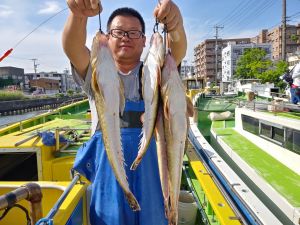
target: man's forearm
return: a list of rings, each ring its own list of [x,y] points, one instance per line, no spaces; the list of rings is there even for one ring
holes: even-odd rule
[[[87,17],[76,17],[71,12],[66,22],[63,32],[62,42],[64,50],[71,62],[75,67],[78,73],[84,78],[88,66],[89,60],[89,51],[86,47],[85,45],[86,39],[86,33]]]

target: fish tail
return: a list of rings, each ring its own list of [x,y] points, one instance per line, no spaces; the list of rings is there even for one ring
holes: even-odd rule
[[[125,195],[130,207],[133,211],[140,211],[141,209],[138,202],[134,196],[134,195],[130,192],[126,193]]]
[[[141,158],[139,157],[137,157],[132,164],[130,168],[130,170],[136,170],[137,166],[138,166],[141,160]]]
[[[177,225],[178,223],[178,215],[176,211],[174,210],[170,210],[168,219],[169,221],[169,225]]]

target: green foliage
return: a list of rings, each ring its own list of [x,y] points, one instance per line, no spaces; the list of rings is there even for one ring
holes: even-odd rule
[[[291,40],[295,42],[298,41],[299,37],[295,34],[292,34],[290,37]]]
[[[245,51],[245,52],[241,57],[237,64],[236,74],[236,78],[241,79],[249,79],[251,78],[260,79],[262,83],[270,82],[281,89],[283,89],[286,85],[280,78],[281,75],[285,73],[288,69],[288,64],[283,61],[273,62],[270,60],[265,58],[266,54],[264,50],[256,48],[252,48],[254,49],[249,49]]]
[[[61,98],[65,96],[63,93],[57,93],[54,95],[58,98]]]
[[[269,82],[275,83],[274,84],[275,86],[281,88],[279,89],[283,89],[286,85],[280,78],[281,75],[285,73],[288,69],[288,65],[286,62],[282,61],[278,61],[278,62],[272,64],[272,65],[268,70],[263,73],[258,75],[257,78],[260,79],[261,79],[262,83]]]
[[[264,72],[271,66],[272,62],[271,60],[267,59],[266,58],[266,54],[265,50],[257,48],[253,48],[245,50],[244,54],[240,57],[239,61],[238,61],[236,70],[235,77],[239,79],[250,79],[257,78],[259,74],[263,73]]]
[[[14,92],[8,91],[0,91],[0,101],[5,101],[16,100],[20,100],[25,98],[24,94],[22,93],[24,92],[18,91],[12,91]]]
[[[70,89],[67,90],[67,95],[69,96],[73,96],[74,94],[74,90]]]

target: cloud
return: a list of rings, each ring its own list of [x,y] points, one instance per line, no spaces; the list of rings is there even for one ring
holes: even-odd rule
[[[10,16],[14,11],[8,6],[4,5],[0,5],[0,18],[6,18]]]
[[[54,1],[47,1],[43,6],[38,12],[38,14],[53,14],[58,12],[62,9],[59,4],[58,2]]]

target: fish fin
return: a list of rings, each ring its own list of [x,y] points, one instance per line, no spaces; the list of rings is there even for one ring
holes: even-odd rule
[[[158,69],[157,83],[157,87],[160,87],[161,86],[161,82],[162,76],[161,68]]]
[[[189,99],[186,95],[187,109],[187,115],[188,117],[192,117],[194,114],[194,107],[190,99],[190,97]]]
[[[169,100],[167,96],[166,98],[164,104],[163,110],[164,116],[168,121],[170,119],[169,104]]]

